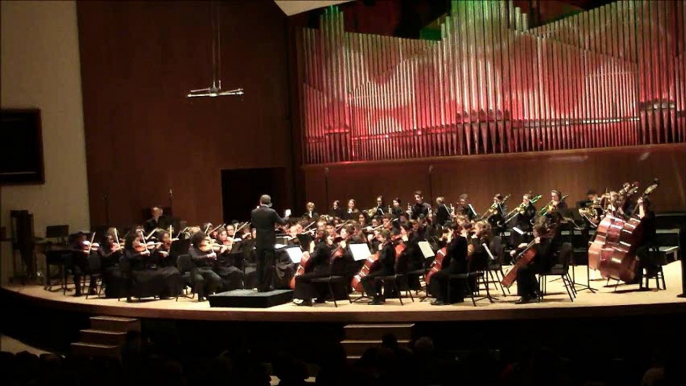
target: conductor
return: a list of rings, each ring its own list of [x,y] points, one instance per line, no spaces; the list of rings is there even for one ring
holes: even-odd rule
[[[260,198],[260,206],[251,212],[251,222],[256,231],[256,247],[257,265],[256,269],[257,279],[257,288],[259,292],[266,292],[274,289],[275,255],[275,245],[276,241],[275,228],[276,224],[285,225],[290,214],[290,210],[286,210],[284,220],[272,208],[271,197],[263,194]]]

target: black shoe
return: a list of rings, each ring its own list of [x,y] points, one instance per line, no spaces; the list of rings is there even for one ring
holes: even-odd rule
[[[83,296],[83,293],[79,292],[76,293],[72,296],[76,297],[80,297]]]
[[[381,300],[381,299],[376,298],[371,301],[367,303],[370,305],[381,305],[384,303]]]
[[[324,298],[317,298],[315,301],[315,303],[322,304],[322,303],[326,303],[326,299]]]
[[[308,301],[302,301],[302,302],[297,304],[297,306],[304,306],[311,307],[313,306],[313,302],[310,300]]]
[[[437,299],[432,302],[431,301],[431,305],[440,306],[440,305],[444,305],[446,304],[443,300],[439,300]]]
[[[531,298],[527,297],[521,297],[520,299],[515,302],[515,304],[526,304],[531,302]]]

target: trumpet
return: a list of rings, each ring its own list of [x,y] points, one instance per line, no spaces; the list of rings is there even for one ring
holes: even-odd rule
[[[540,210],[539,215],[544,216],[554,209],[553,201],[551,200],[547,205]],[[560,202],[564,201],[568,196],[569,195],[563,195],[560,200]]]

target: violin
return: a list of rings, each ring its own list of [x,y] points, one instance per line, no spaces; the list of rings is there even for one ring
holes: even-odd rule
[[[81,243],[82,251],[86,253],[90,253],[92,251],[96,251],[99,249],[100,245],[97,243],[93,243],[95,236],[95,231],[92,235],[92,236],[90,241],[86,240],[85,240]]]

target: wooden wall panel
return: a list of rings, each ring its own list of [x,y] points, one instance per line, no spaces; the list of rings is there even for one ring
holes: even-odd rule
[[[104,195],[109,196],[110,222],[116,225],[127,225],[140,219],[141,209],[154,204],[169,205],[168,191],[173,189],[174,214],[192,222],[211,221],[220,223],[222,214],[220,169],[241,168],[286,167],[288,182],[292,180],[291,133],[289,115],[288,58],[286,18],[272,0],[219,2],[222,36],[222,84],[225,89],[240,87],[245,89],[245,97],[225,97],[188,100],[185,96],[191,89],[208,87],[211,80],[211,35],[209,2],[116,2],[84,1],[78,3],[79,32],[91,221],[94,226],[105,222]],[[287,185],[288,195],[292,201],[292,186]]]
[[[329,200],[356,198],[360,208],[369,208],[374,206],[376,195],[383,195],[390,204],[391,197],[400,196],[405,207],[414,190],[421,189],[427,202],[431,191],[434,198],[440,195],[455,203],[461,193],[468,193],[477,211],[484,211],[495,193],[512,194],[511,206],[521,203],[521,195],[530,190],[544,195],[543,201],[549,201],[550,189],[558,189],[569,196],[568,200],[571,206],[585,197],[586,190],[590,187],[603,192],[606,187],[616,190],[626,181],[639,181],[642,190],[655,178],[661,179],[661,187],[652,195],[656,211],[686,211],[686,177],[684,172],[686,163],[686,144],[553,152],[534,154],[471,156],[429,159],[403,162],[393,161],[374,163],[356,163],[320,166],[304,166],[307,201],[313,201],[321,208],[325,207],[324,167],[329,167]],[[429,166],[433,166],[430,186],[428,177]]]

